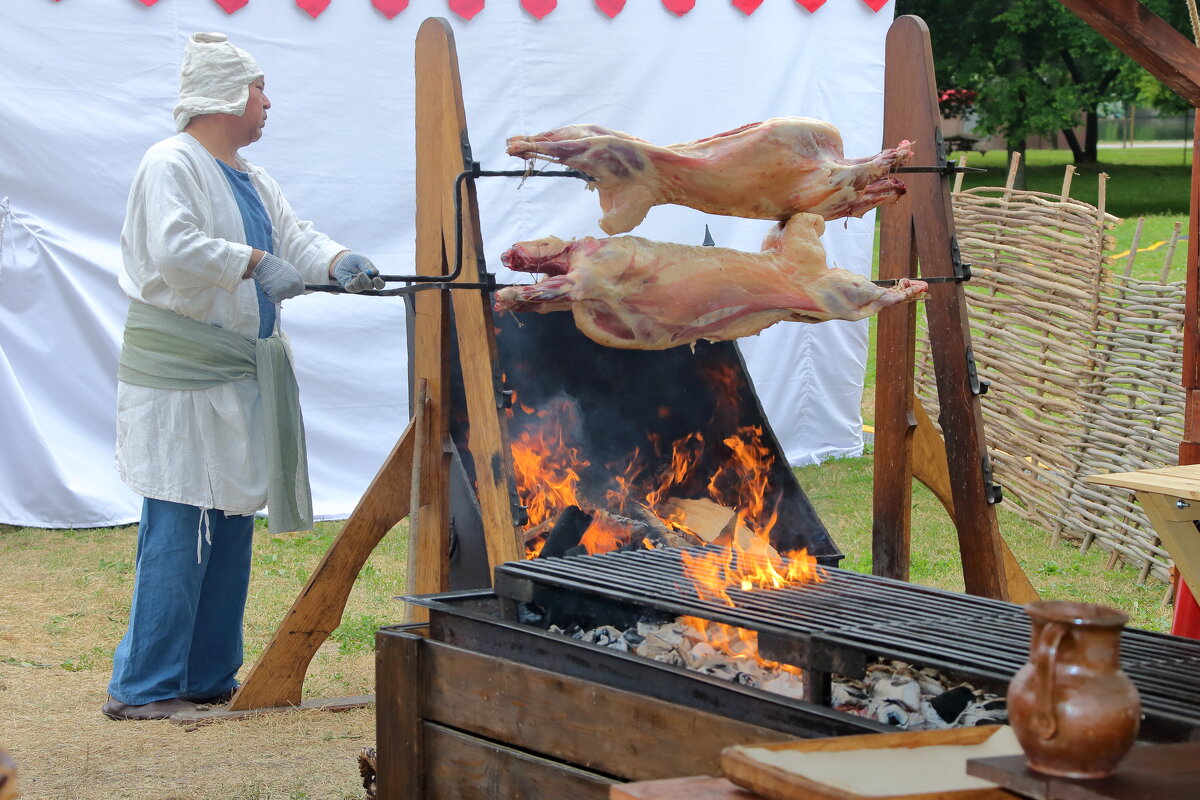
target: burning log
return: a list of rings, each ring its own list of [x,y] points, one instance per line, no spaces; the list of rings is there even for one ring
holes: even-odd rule
[[[648,528],[648,537],[653,545],[657,547],[689,547],[704,544],[699,538],[689,533],[668,527],[652,510],[640,504],[633,503],[628,510],[632,518]]]
[[[711,544],[721,539],[730,540],[737,525],[737,512],[733,509],[718,504],[710,500],[700,499],[696,500],[669,498],[662,503],[663,510],[668,512],[672,521],[678,517],[680,523],[706,543]]]
[[[592,522],[593,516],[574,504],[565,508],[559,516],[547,535],[545,543],[539,555],[540,558],[554,557],[567,555],[571,549],[579,546],[584,534]]]

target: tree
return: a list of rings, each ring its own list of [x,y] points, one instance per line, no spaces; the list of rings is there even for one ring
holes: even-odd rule
[[[959,89],[943,107],[943,113],[961,112],[964,105],[953,98],[974,95],[970,109],[976,117],[976,127],[985,134],[1004,136],[1009,151],[1024,152],[1027,137],[1063,132],[1077,164],[1094,163],[1098,157],[1098,107],[1108,101],[1130,102],[1137,97],[1148,97],[1145,80],[1158,82],[1056,0],[981,0],[949,6],[942,0],[896,0],[896,14],[917,14],[929,25],[939,90]],[[1143,4],[1182,31],[1187,24],[1187,5],[1179,0],[1142,0]],[[1085,139],[1080,142],[1074,132],[1082,119]]]

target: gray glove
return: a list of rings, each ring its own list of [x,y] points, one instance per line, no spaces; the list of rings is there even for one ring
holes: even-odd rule
[[[334,279],[346,290],[350,292],[359,292],[370,289],[384,289],[385,283],[379,276],[379,271],[368,258],[354,253],[346,253],[339,258],[334,267],[333,274]]]
[[[252,272],[252,276],[261,286],[268,300],[276,304],[303,293],[305,289],[303,276],[294,266],[272,254],[265,252]]]

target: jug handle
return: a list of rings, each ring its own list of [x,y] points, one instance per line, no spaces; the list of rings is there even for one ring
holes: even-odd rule
[[[1057,731],[1057,720],[1055,714],[1056,701],[1054,680],[1059,646],[1067,629],[1061,625],[1048,625],[1042,630],[1041,641],[1042,645],[1036,659],[1037,686],[1036,709],[1033,717],[1034,729],[1042,740],[1052,739]]]

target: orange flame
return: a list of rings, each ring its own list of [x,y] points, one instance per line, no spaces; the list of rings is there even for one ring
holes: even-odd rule
[[[785,672],[798,676],[802,676],[803,670],[792,665],[763,658],[759,655],[757,633],[753,631],[695,617],[679,617],[680,622],[697,630],[714,649],[735,660],[753,661],[766,670]]]
[[[810,556],[804,549],[787,553],[786,560],[762,539],[755,537],[744,547],[735,541],[730,547],[696,554],[681,553],[685,574],[692,582],[700,599],[732,606],[736,604],[726,589],[736,586],[746,592],[758,589],[776,589],[824,581],[824,576],[814,557]]]

